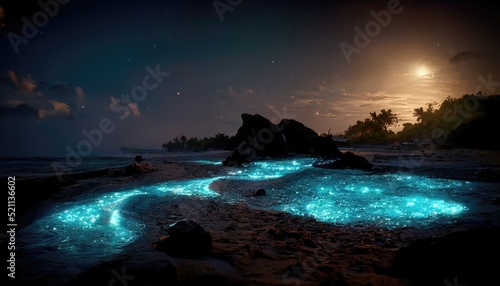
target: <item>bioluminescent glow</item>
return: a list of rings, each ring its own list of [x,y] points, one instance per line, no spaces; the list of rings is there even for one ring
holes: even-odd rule
[[[37,234],[36,241],[32,242],[31,246],[35,246],[39,243],[45,240],[53,240],[58,241],[58,249],[75,253],[97,247],[108,247],[112,248],[116,251],[132,242],[140,236],[143,224],[129,217],[123,220],[121,207],[126,203],[127,199],[131,197],[145,194],[146,193],[135,190],[133,191],[118,192],[102,195],[94,199],[88,199],[82,202],[76,203],[72,203],[63,210],[42,218],[36,221],[32,225],[22,230],[25,232],[32,231]],[[56,207],[56,210],[65,206],[65,205]]]
[[[264,161],[259,161],[250,163],[248,167],[244,168],[238,169],[229,173],[229,175],[235,176],[239,179],[258,180],[262,180],[278,178],[282,177],[289,174],[299,172],[312,167],[313,160],[310,158],[301,158],[303,159],[283,160],[278,161],[274,160]]]
[[[118,249],[132,242],[140,236],[144,224],[128,218],[123,219],[122,208],[129,198],[140,195],[159,195],[163,196],[174,195],[179,195],[203,197],[213,197],[219,194],[209,189],[210,184],[219,178],[211,178],[207,179],[197,179],[182,181],[173,181],[140,188],[130,191],[125,191],[105,194],[95,198],[79,202],[75,205],[38,220],[24,231],[39,232],[37,233],[48,235],[47,239],[58,238],[60,248],[65,250],[80,251],[86,247],[107,246]],[[58,205],[57,209],[63,207]]]
[[[219,196],[214,190],[210,188],[210,184],[223,177],[214,177],[216,178],[200,179],[193,179],[181,181],[177,181],[167,182],[140,188],[145,192],[150,194],[161,195],[166,195],[170,194],[190,196],[207,197]]]
[[[297,215],[313,217],[321,221],[336,223],[366,223],[387,227],[424,225],[445,218],[456,217],[466,211],[467,207],[460,203],[460,197],[474,189],[474,184],[468,182],[431,178],[406,174],[375,174],[361,171],[347,170],[329,170],[311,167],[313,161],[310,157],[284,160],[270,160],[254,162],[243,168],[232,169],[224,176],[171,181],[110,193],[84,195],[85,199],[75,202],[60,203],[54,206],[52,213],[37,220],[20,231],[27,249],[43,252],[48,260],[53,260],[55,256],[65,265],[64,261],[76,261],[84,252],[86,256],[84,263],[101,260],[108,255],[117,253],[140,237],[150,222],[125,206],[131,198],[141,196],[141,201],[147,204],[158,197],[181,196],[189,196],[208,199],[218,198],[225,202],[243,202],[255,207],[284,211]],[[262,188],[268,192],[266,196],[249,199],[249,192]],[[145,209],[146,214],[154,210]]]
[[[296,184],[287,186],[280,190],[291,199],[280,204],[277,209],[299,215],[310,216],[322,221],[340,223],[367,223],[388,226],[408,226],[428,223],[436,220],[443,216],[455,216],[468,209],[463,205],[450,199],[468,190],[470,183],[444,179],[436,179],[425,177],[394,174],[378,175],[365,175],[359,172],[332,172],[328,174],[322,171],[323,176],[319,175],[305,179],[298,179]]]
[[[297,214],[311,216],[319,220],[327,222],[343,223],[354,222],[366,222],[394,226],[392,225],[404,226],[412,222],[412,219],[427,218],[431,218],[440,215],[455,215],[460,213],[467,208],[457,203],[451,203],[443,200],[418,197],[408,197],[406,198],[389,196],[378,200],[365,206],[354,203],[348,204],[344,201],[338,202],[328,198],[325,199],[321,198],[307,202],[303,205],[299,206],[287,205],[282,208],[283,210]]]
[[[199,159],[201,160],[192,160],[188,162],[191,162],[204,165],[221,165],[222,167],[222,161],[220,160],[203,160]]]

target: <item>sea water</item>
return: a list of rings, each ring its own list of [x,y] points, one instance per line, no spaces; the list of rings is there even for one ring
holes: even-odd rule
[[[420,227],[441,222],[446,223],[460,219],[473,204],[470,194],[478,191],[480,187],[477,183],[465,181],[425,177],[410,173],[375,173],[370,171],[321,169],[312,167],[313,159],[305,157],[274,160],[263,160],[254,162],[243,168],[229,168],[226,174],[213,177],[171,181],[131,188],[126,187],[105,193],[91,192],[78,198],[48,203],[46,215],[35,220],[29,225],[22,228],[19,235],[24,253],[33,253],[33,259],[38,271],[70,271],[78,272],[118,254],[142,236],[147,226],[154,227],[147,217],[147,212],[139,214],[124,206],[133,198],[140,198],[145,204],[160,197],[192,197],[229,203],[244,203],[257,208],[282,211],[301,216],[305,216],[329,223],[375,225],[384,228],[407,227]],[[196,160],[187,157],[186,161],[202,164],[221,165],[219,158],[208,158]],[[259,189],[265,189],[267,195],[257,198],[249,194]],[[59,269],[55,270],[54,261],[58,261]]]

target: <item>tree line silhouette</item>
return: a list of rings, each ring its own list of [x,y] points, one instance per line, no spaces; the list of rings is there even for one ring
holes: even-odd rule
[[[195,151],[210,150],[229,150],[230,144],[230,137],[222,133],[217,133],[215,136],[211,137],[198,138],[196,137],[187,138],[186,136],[176,137],[170,140],[162,145],[163,149],[164,149],[170,152]]]
[[[466,94],[459,98],[448,96],[440,105],[436,102],[426,103],[425,107],[420,107],[412,111],[417,123],[404,122],[402,130],[396,133],[388,128],[397,125],[400,121],[397,114],[393,113],[391,109],[383,109],[378,112],[369,112],[370,116],[363,120],[358,120],[354,125],[350,125],[344,132],[345,138],[351,143],[390,143],[423,141],[427,140],[442,146],[451,146],[477,148],[500,149],[500,95],[484,95],[480,93],[474,95]],[[213,150],[232,150],[238,146],[237,138],[218,132],[215,136],[200,138],[195,137],[187,138],[186,136],[176,137],[163,144],[162,148],[169,152]],[[333,135],[329,133],[323,133],[319,136],[335,139]]]
[[[459,98],[448,96],[440,105],[436,102],[427,103],[425,107],[414,108],[413,115],[416,119],[417,123],[402,123],[403,129],[397,133],[387,129],[399,122],[396,114],[392,113],[391,109],[382,109],[379,114],[375,112],[370,113],[370,117],[363,121],[359,120],[353,125],[349,126],[345,133],[346,138],[352,142],[357,143],[396,142],[429,140],[436,144],[446,146],[487,148],[500,149],[500,95],[484,95],[480,93],[476,95],[466,94]]]

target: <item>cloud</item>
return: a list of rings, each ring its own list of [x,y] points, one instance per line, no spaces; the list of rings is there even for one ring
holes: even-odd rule
[[[129,107],[131,111],[133,116],[136,117],[140,117],[141,115],[141,113],[138,107],[138,104],[136,103],[129,103],[128,106]]]
[[[18,85],[18,80],[16,75],[15,72],[11,71],[9,71],[8,74],[8,76],[11,81],[12,82],[16,85]]]
[[[9,71],[8,74],[9,79],[17,86],[21,87],[24,90],[29,91],[33,91],[36,87],[36,82],[32,79],[29,77],[24,77],[20,79],[19,79],[14,71]]]
[[[1,29],[5,28],[6,24],[3,21],[4,16],[5,18],[5,9],[1,7],[0,8],[0,29]]]
[[[70,115],[74,116],[73,111],[77,111],[85,97],[85,92],[80,86],[75,89],[55,89],[41,81],[35,81],[29,76],[20,76],[10,69],[4,76],[0,76],[0,94],[3,94],[0,98],[0,115],[5,116],[19,116],[34,117],[40,120],[55,117],[60,117],[69,118]],[[57,84],[61,81],[55,81]],[[71,84],[65,84],[67,87]]]
[[[80,106],[83,105],[83,102],[85,98],[85,93],[82,87],[78,86],[75,89],[75,91],[77,95],[77,101]]]
[[[241,88],[240,91],[240,95],[243,96],[249,96],[257,94],[257,93],[254,89],[250,88]]]
[[[449,59],[450,64],[451,63],[459,63],[464,61],[477,60],[479,61],[486,60],[487,56],[484,53],[475,51],[464,51],[455,55]]]
[[[233,88],[232,86],[231,86],[227,88],[226,91],[227,95],[233,97],[234,97],[238,96],[238,92],[234,89]]]
[[[66,116],[70,115],[71,110],[69,106],[65,103],[54,100],[49,100],[48,102],[49,104],[45,107],[38,109],[38,117],[39,119],[43,119],[47,117]]]
[[[121,105],[123,106],[124,105],[128,107],[128,110],[124,109],[123,111],[128,114],[129,113],[131,112],[134,117],[140,117],[141,115],[138,104],[134,102],[126,103],[119,99],[114,97],[110,97],[110,99],[109,108],[113,110],[116,108]]]

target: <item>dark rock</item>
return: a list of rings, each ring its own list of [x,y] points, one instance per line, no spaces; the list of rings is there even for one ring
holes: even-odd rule
[[[289,119],[283,119],[277,126],[267,119],[258,114],[252,115],[244,113],[242,116],[243,123],[233,138],[236,148],[231,155],[222,162],[224,166],[236,167],[253,161],[258,157],[279,157],[291,153],[317,156],[331,160],[328,164],[318,164],[317,167],[337,169],[351,168],[364,169],[370,169],[372,166],[365,158],[354,154],[350,152],[342,153],[338,148],[335,142],[331,137],[325,136],[319,136],[314,130],[295,120]]]
[[[320,136],[313,130],[305,126],[302,123],[292,119],[283,119],[278,125],[279,129],[285,137],[286,139],[288,151],[292,153],[305,154],[311,154],[315,146],[314,147],[313,141],[317,139]]]
[[[256,196],[261,196],[266,195],[266,193],[265,189],[259,189],[253,194]]]
[[[338,148],[335,142],[332,138],[319,136],[315,131],[310,128],[305,126],[300,122],[290,119],[284,119],[277,125],[286,139],[288,152],[301,154],[314,155],[332,158],[340,156],[342,154]]]
[[[232,154],[221,163],[225,166],[231,167],[235,167],[242,166],[242,164],[248,163],[254,160],[256,156],[256,152],[252,152],[253,148],[249,148],[248,143],[245,141],[240,143],[238,147],[234,150]]]
[[[500,257],[500,228],[477,228],[471,230],[455,232],[438,238],[429,238],[420,240],[400,249],[393,260],[391,268],[391,275],[402,277],[415,281],[419,285],[443,285],[443,281],[448,280],[452,285],[455,278],[458,279],[459,285],[492,285],[498,282],[498,263],[494,262]]]
[[[332,138],[326,137],[322,137],[318,136],[317,138],[313,140],[312,145],[313,143],[313,148],[312,155],[323,156],[321,157],[330,158],[334,158],[338,157],[342,155],[342,153],[338,148],[335,142]]]
[[[207,232],[197,223],[193,220],[182,220],[172,225],[167,231],[169,234],[153,244],[153,248],[165,252],[170,255],[185,258],[191,258],[203,256],[209,254],[212,246],[212,236]]]
[[[350,168],[354,169],[369,170],[374,166],[365,158],[348,151],[344,153],[339,157],[335,159],[331,160],[322,161],[313,165],[314,167],[330,169],[345,169]]]
[[[252,115],[245,113],[241,115],[243,121],[242,125],[238,130],[234,141],[239,142],[237,147],[230,156],[223,161],[223,165],[228,166],[238,166],[252,161],[257,157],[279,157],[287,154],[286,142],[284,137],[281,133],[276,125],[264,117],[258,114]]]
[[[142,156],[138,155],[136,157],[135,155],[134,161],[137,162],[142,162],[143,158]]]

